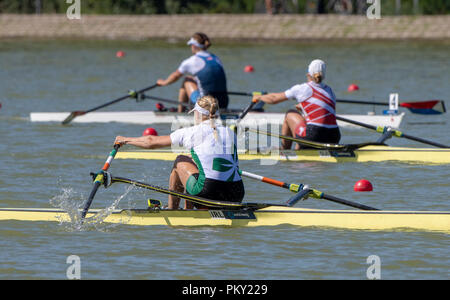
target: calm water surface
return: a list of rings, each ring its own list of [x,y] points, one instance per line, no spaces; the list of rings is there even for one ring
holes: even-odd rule
[[[373,232],[282,226],[271,228],[188,228],[113,226],[101,223],[94,229],[79,231],[70,224],[13,222],[2,221],[0,227],[0,279],[66,279],[68,255],[78,255],[81,260],[81,275],[83,279],[365,279],[368,266],[365,259],[372,254],[381,258],[381,275],[383,279],[450,279],[450,239],[447,233],[391,231]],[[126,94],[128,89],[138,89],[149,85],[177,68],[179,63],[190,54],[186,47],[178,44],[101,42],[1,41],[0,46],[0,151],[0,207],[49,207],[61,201],[76,206],[84,202],[92,186],[89,173],[102,167],[116,135],[140,135],[146,126],[119,124],[75,124],[65,127],[55,124],[32,123],[27,120],[30,112],[85,110]],[[401,101],[436,99],[447,99],[450,92],[449,43],[415,43],[405,43],[253,45],[215,45],[212,50],[221,57],[226,67],[230,90],[249,92],[255,90],[282,91],[303,80],[306,67],[312,59],[319,57],[328,62],[327,82],[339,97],[383,101],[392,92],[399,92]],[[304,182],[331,194],[383,209],[414,210],[449,210],[450,167],[387,163],[365,164],[281,163],[271,167],[262,166],[257,162],[242,161],[242,169],[292,182]],[[117,161],[111,167],[113,174],[166,186],[172,163],[156,161]],[[408,113],[402,127],[405,132],[450,145],[448,115],[428,117]],[[122,186],[114,186],[107,190],[101,189],[94,200],[93,208],[105,208],[120,200],[119,207],[144,207],[146,197],[159,195]],[[287,191],[245,179],[247,201],[285,201],[290,195]],[[377,135],[365,130],[344,132],[343,142],[358,142],[377,139]],[[125,101],[104,110],[148,110],[154,108],[154,103]],[[365,194],[352,192],[354,183],[361,178],[372,180],[374,192]],[[172,86],[155,89],[153,95],[176,99],[179,82]],[[365,113],[374,108],[346,105],[338,105],[339,113]],[[342,208],[332,203],[310,200],[303,203],[306,208]],[[230,107],[243,108],[248,102],[249,98],[232,98]],[[348,95],[345,90],[350,83],[357,83],[362,89],[356,94]],[[405,139],[389,140],[390,145],[420,146]],[[269,111],[283,111],[290,107],[288,103],[266,108]],[[251,74],[243,73],[243,67],[252,63],[256,71]],[[155,126],[160,134],[169,134],[169,126]],[[117,59],[114,54],[119,50],[127,51],[125,59]]]

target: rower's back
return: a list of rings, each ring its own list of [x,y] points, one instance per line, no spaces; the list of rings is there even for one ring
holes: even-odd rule
[[[241,180],[239,173],[239,165],[237,151],[237,138],[233,131],[229,128],[217,123],[215,128],[212,128],[209,121],[204,121],[200,124],[195,126],[178,130],[171,134],[171,137],[173,145],[182,147],[189,150],[195,163],[199,169],[200,173],[204,173],[205,177],[208,178],[223,181],[237,181]]]
[[[171,134],[172,145],[184,147],[190,151],[193,161],[198,169],[198,174],[191,175],[186,184],[186,190],[189,194],[215,200],[235,202],[241,202],[245,193],[243,183],[239,171],[239,162],[237,152],[237,138],[234,132],[217,121],[219,107],[216,99],[211,96],[204,96],[198,100],[193,111],[195,111],[194,118],[197,125],[188,128],[184,128],[176,131]]]

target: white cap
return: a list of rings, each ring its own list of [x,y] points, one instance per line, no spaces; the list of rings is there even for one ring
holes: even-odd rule
[[[308,68],[308,73],[309,75],[314,76],[314,74],[321,73],[322,73],[323,78],[325,78],[326,69],[326,65],[324,61],[317,59],[311,62]]]
[[[199,48],[204,49],[205,47],[205,45],[200,44],[198,41],[193,38],[191,38],[187,43],[188,46],[193,45]]]
[[[210,112],[207,110],[201,107],[198,103],[198,101],[195,105],[195,107],[190,111],[187,113],[189,114],[195,111],[197,111],[203,115],[208,116],[210,116]],[[216,111],[215,115],[219,115],[218,111]]]

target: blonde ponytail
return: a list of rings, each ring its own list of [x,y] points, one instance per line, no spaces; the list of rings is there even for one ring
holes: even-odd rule
[[[209,111],[209,118],[211,126],[214,132],[214,137],[217,142],[219,140],[218,133],[216,126],[216,122],[215,120],[217,117],[216,111],[217,112],[219,108],[217,99],[211,96],[207,95],[200,98],[197,102],[199,106]]]

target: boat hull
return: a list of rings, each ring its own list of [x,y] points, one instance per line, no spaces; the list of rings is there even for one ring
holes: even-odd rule
[[[193,125],[193,117],[183,114],[165,112],[143,111],[132,111],[128,112],[93,112],[76,118],[71,122],[78,123],[109,123],[113,122],[135,124],[145,125],[156,124],[177,124],[183,126]],[[404,113],[397,115],[338,115],[345,118],[375,126],[389,126],[393,128],[400,128]],[[240,124],[250,127],[257,125],[264,126],[268,124],[281,126],[283,122],[285,113],[267,113],[249,112]],[[52,112],[37,112],[29,114],[31,122],[62,122],[71,113],[67,112],[50,113]],[[338,121],[339,126],[345,128],[362,128],[349,123]],[[221,118],[232,120],[237,118],[238,114],[223,114]]]
[[[208,226],[241,227],[271,226],[290,225],[304,227],[320,227],[359,230],[394,230],[401,229],[450,232],[450,212],[391,211],[365,211],[343,210],[322,210],[298,208],[280,207],[273,206],[253,212],[245,210],[232,211],[210,210],[147,210],[143,209],[123,210],[116,210],[106,217],[102,222],[128,225],[143,226]],[[69,222],[70,218],[64,211],[56,209],[0,209],[0,221],[14,220],[25,221],[35,221]],[[93,217],[100,210],[91,210],[87,218]]]
[[[393,161],[407,163],[434,164],[450,164],[450,149],[420,148],[411,148],[380,146],[367,146],[356,150],[348,152],[325,150],[304,150],[296,151],[292,150],[286,151],[282,150],[278,151],[274,150],[270,153],[266,154],[249,152],[243,153],[239,153],[239,160],[267,160],[282,161],[305,162],[325,162],[332,163],[355,162],[374,162]],[[162,160],[173,161],[178,155],[186,153],[168,151],[140,150],[138,151],[122,151],[117,154],[116,159],[132,159],[155,160]]]

